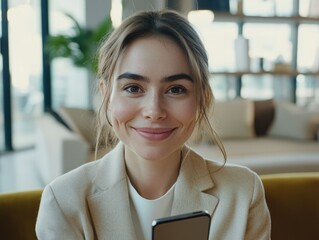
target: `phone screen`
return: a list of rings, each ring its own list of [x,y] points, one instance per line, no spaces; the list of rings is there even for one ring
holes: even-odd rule
[[[195,212],[174,216],[163,218],[158,219],[153,221],[152,226],[152,239],[155,240],[208,240],[209,234],[210,225],[211,217],[207,212],[203,211],[198,211],[200,212]]]

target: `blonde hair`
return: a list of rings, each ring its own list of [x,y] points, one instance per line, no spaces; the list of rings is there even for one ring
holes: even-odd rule
[[[104,126],[110,124],[107,118],[106,111],[112,87],[112,80],[117,61],[127,46],[137,39],[149,36],[160,36],[169,38],[175,41],[181,47],[188,59],[191,69],[197,95],[198,110],[194,132],[198,136],[194,137],[199,141],[202,137],[204,132],[209,135],[213,142],[217,144],[223,155],[226,162],[226,153],[221,141],[211,125],[208,114],[211,114],[214,102],[213,94],[209,82],[208,59],[205,49],[197,33],[186,19],[175,11],[167,10],[153,11],[141,12],[128,18],[101,43],[98,54],[98,78],[105,83],[105,94],[102,105],[99,111],[97,135],[98,140],[97,145],[103,140],[105,144],[113,145],[118,141],[113,132],[112,138],[110,132],[105,130]]]

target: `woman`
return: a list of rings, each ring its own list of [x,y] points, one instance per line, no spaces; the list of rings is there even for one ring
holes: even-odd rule
[[[211,111],[213,97],[208,80],[208,62],[204,48],[197,34],[184,18],[172,11],[142,12],[124,21],[120,27],[113,32],[101,46],[99,58],[100,89],[104,99],[101,109],[99,138],[106,138],[104,124],[110,124],[119,142],[115,148],[101,159],[85,165],[58,178],[46,187],[43,193],[36,228],[38,239],[151,239],[151,220],[163,217],[201,210],[207,210],[212,217],[210,233],[210,239],[270,239],[270,219],[261,182],[256,174],[244,167],[222,164],[205,160],[185,145],[192,135],[204,131],[210,134],[224,153],[223,147],[211,127],[207,116]]]

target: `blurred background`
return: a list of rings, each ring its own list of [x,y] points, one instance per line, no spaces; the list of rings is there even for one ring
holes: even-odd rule
[[[93,29],[109,16],[112,20],[113,27],[116,28],[122,19],[139,10],[170,8],[180,11],[188,17],[201,36],[207,49],[212,77],[211,82],[216,99],[232,99],[239,95],[245,98],[262,99],[274,98],[278,100],[293,102],[299,105],[311,105],[319,102],[319,32],[318,7],[314,8],[318,1],[304,0],[248,0],[208,1],[122,0],[97,0],[93,1],[83,0],[72,1],[54,0],[2,0],[0,77],[0,152],[32,147],[35,141],[34,137],[35,121],[43,112],[63,106],[92,108],[92,94],[95,82],[94,73],[84,66],[76,66],[69,57],[57,57],[50,59],[44,51],[45,39],[50,35],[74,35],[74,20],[84,28]],[[245,59],[238,62],[236,58]]]

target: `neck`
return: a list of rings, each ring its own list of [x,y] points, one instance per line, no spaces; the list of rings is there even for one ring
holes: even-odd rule
[[[148,160],[140,157],[126,147],[125,148],[125,160],[127,172],[129,178],[133,186],[139,194],[143,197],[147,199],[155,199],[160,197],[164,195],[172,186],[176,181],[179,174],[182,156],[181,155],[181,149],[173,153],[166,158]]]

